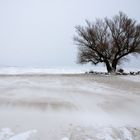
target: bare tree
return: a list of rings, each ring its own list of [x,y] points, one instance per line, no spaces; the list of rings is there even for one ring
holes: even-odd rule
[[[109,73],[117,71],[116,70],[117,65],[125,59],[128,54],[140,54],[140,24],[137,24],[135,20],[128,18],[128,16],[121,12],[120,11],[119,15],[114,16],[112,19],[105,18],[104,20],[98,20],[97,19],[95,23],[92,23],[86,20],[87,26],[77,26],[76,28],[77,36],[74,37],[75,44],[79,46],[78,62],[82,64],[90,62],[93,64],[104,63],[106,66],[107,70]]]

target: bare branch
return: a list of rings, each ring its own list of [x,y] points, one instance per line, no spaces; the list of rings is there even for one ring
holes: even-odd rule
[[[83,27],[84,26],[77,26],[76,28],[77,36],[74,37],[75,44],[79,46],[79,56],[78,54],[79,63],[86,63],[90,62],[94,64],[102,63],[102,62],[106,64],[108,68],[106,69],[116,69],[117,64],[126,56],[131,53],[136,53],[140,54],[140,25],[137,25],[135,20],[132,19],[127,17],[128,16],[121,12],[118,15],[111,19],[106,18],[103,20],[98,19],[95,23],[92,23],[86,20],[87,26]]]

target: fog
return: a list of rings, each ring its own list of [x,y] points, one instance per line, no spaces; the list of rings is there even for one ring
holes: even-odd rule
[[[38,67],[77,67],[76,60],[77,52],[77,48],[74,44],[72,39],[75,32],[75,26],[80,24],[81,25],[85,24],[85,19],[93,21],[97,18],[111,17],[121,11],[125,12],[129,16],[135,19],[140,22],[139,10],[140,0],[109,0],[105,1],[101,0],[68,0],[70,1],[62,0],[57,1],[55,0],[4,0],[0,0],[0,67],[10,66],[31,67],[29,66]],[[140,58],[132,58],[129,66],[140,67]]]

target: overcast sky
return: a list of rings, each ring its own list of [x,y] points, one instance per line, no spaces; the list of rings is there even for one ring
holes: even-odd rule
[[[76,67],[76,57],[77,51],[72,39],[75,32],[75,25],[80,25],[84,24],[85,19],[90,19],[88,20],[93,21],[97,18],[111,17],[121,11],[127,14],[128,16],[133,18],[140,22],[140,0],[0,0],[0,66],[23,66],[27,67],[31,66],[40,67]],[[132,61],[130,64],[135,66],[140,67],[140,60],[139,58]]]

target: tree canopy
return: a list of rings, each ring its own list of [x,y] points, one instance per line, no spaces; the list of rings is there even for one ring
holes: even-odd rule
[[[125,59],[128,54],[140,54],[140,24],[138,24],[135,20],[130,18],[125,14],[123,12],[119,12],[119,14],[115,16],[111,19],[106,18],[102,19],[98,19],[94,22],[85,21],[87,22],[86,26],[76,26],[76,30],[77,34],[74,38],[75,43],[79,46],[78,61],[79,63],[83,64],[91,62],[93,64],[104,63],[106,66],[108,72],[112,72],[116,71],[116,69],[117,65]]]

